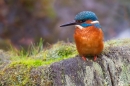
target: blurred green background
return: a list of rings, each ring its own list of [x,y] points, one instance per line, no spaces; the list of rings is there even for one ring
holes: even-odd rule
[[[43,38],[44,42],[44,44],[48,43],[52,44],[57,42],[57,41],[61,40],[73,42],[74,41],[73,36],[74,30],[74,26],[72,26],[64,28],[58,27],[62,24],[73,21],[76,14],[82,11],[87,10],[95,12],[97,15],[101,25],[104,32],[105,39],[103,40],[107,40],[117,38],[130,38],[130,4],[129,6],[130,0],[69,0],[71,1],[63,0],[0,0],[0,48],[6,49],[10,44],[17,49],[19,49],[22,47],[27,48],[30,44],[38,42],[40,38]]]

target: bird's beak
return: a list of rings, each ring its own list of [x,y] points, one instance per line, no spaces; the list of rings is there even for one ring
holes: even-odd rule
[[[64,24],[59,27],[63,27],[72,25],[76,25],[78,23],[74,22],[72,22],[70,23]]]

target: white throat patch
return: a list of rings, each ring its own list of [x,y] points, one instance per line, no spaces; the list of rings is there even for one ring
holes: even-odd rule
[[[80,29],[83,30],[81,29],[85,28],[80,25],[75,25],[75,27]],[[92,21],[91,24],[99,24],[99,21],[95,20],[97,21]]]
[[[92,21],[91,24],[96,24],[100,22],[96,20],[97,21]]]
[[[76,28],[82,29],[84,28],[80,25],[75,25]]]

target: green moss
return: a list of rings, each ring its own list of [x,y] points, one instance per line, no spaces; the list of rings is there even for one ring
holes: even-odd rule
[[[43,65],[48,65],[53,63],[56,62],[66,59],[73,57],[78,54],[76,50],[76,48],[74,44],[72,43],[67,43],[61,42],[61,41],[53,45],[49,45],[48,47],[43,49],[43,41],[41,40],[37,47],[34,45],[32,45],[29,51],[29,52],[22,50],[16,53],[12,48],[12,52],[10,53],[11,57],[11,65],[18,64],[22,64],[30,66],[35,67]]]
[[[77,50],[76,49],[75,44],[71,43],[66,43],[61,41],[56,43],[57,44],[51,45],[50,45],[46,48],[43,49],[42,46],[43,48],[43,40],[41,40],[36,48],[33,44],[31,50],[30,49],[28,54],[26,51],[26,54],[24,50],[20,51],[17,55],[16,52],[13,53],[16,53],[12,55],[11,57],[13,64],[18,64],[18,63],[22,64],[26,64],[26,65],[35,67],[43,65],[48,65],[53,63],[56,62],[66,59],[73,57],[78,54]],[[130,39],[125,39],[123,40],[113,40],[105,42],[105,47],[103,53],[106,52],[110,52],[108,51],[112,46],[116,47],[120,45],[120,46],[122,45],[123,47],[124,43],[126,46],[126,44],[130,45]]]
[[[126,45],[130,45],[130,39],[122,39],[124,40],[120,39],[116,39],[114,40],[110,40],[105,42],[105,49],[106,47],[110,47],[114,46],[114,47]]]
[[[66,58],[71,55],[72,56],[77,54],[77,52],[74,44],[70,43],[58,42],[58,43],[54,45],[49,49],[44,51],[46,52],[45,55],[45,56],[48,60],[50,58],[51,59],[64,58],[62,59]]]
[[[48,77],[48,74],[45,74],[50,72],[48,71],[47,67],[42,66],[41,68],[37,66],[40,66],[42,63],[42,61],[38,60],[34,61],[36,60],[28,59],[28,60],[14,61],[2,70],[0,70],[0,86],[42,86],[40,85],[45,86],[53,86],[49,84],[52,84],[51,80],[48,79],[51,77]]]
[[[1,82],[0,83],[2,86],[8,85],[13,86],[25,86],[25,83],[26,85],[29,81],[30,75],[30,69],[32,69],[25,66],[26,65],[16,64],[18,65],[10,66],[6,67],[3,71],[0,71],[1,78],[0,79]]]
[[[105,53],[109,53],[111,49],[109,48],[115,48],[119,46],[122,47],[123,46],[124,47],[125,46],[130,47],[130,39],[117,39],[113,40],[109,40],[104,43],[104,49],[102,53],[104,54]]]
[[[78,54],[76,48],[74,44],[70,43],[59,42],[57,43],[48,47],[51,47],[44,50],[35,56],[38,58],[43,60],[41,61],[45,61],[43,63],[43,65],[46,65],[56,62],[66,59],[71,58]]]
[[[14,61],[9,65],[12,66],[22,64],[22,65],[26,65],[28,67],[37,67],[42,65],[43,63],[43,61],[41,60],[29,59],[23,59],[15,61]]]
[[[56,43],[57,44],[51,45],[50,45],[46,48],[43,49],[43,40],[39,40],[41,41],[36,45],[38,46],[32,45],[31,47],[29,51],[30,52],[24,52],[26,51],[22,50],[17,53],[16,52],[12,50],[11,54],[10,52],[12,63],[10,64],[26,64],[26,65],[35,67],[43,65],[48,65],[53,63],[56,62],[66,59],[73,57],[78,54],[76,49],[75,44],[71,43],[66,43],[61,41]],[[130,39],[125,39],[123,40],[113,40],[105,42],[105,47],[103,53],[108,52],[109,52],[110,49],[108,49],[112,47],[123,46],[124,44],[126,45],[130,45]]]

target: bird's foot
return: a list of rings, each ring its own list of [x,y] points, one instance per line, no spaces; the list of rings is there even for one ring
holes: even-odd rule
[[[97,59],[97,56],[94,56],[94,61],[98,60]]]
[[[82,58],[85,62],[86,61],[86,57],[82,56]]]

